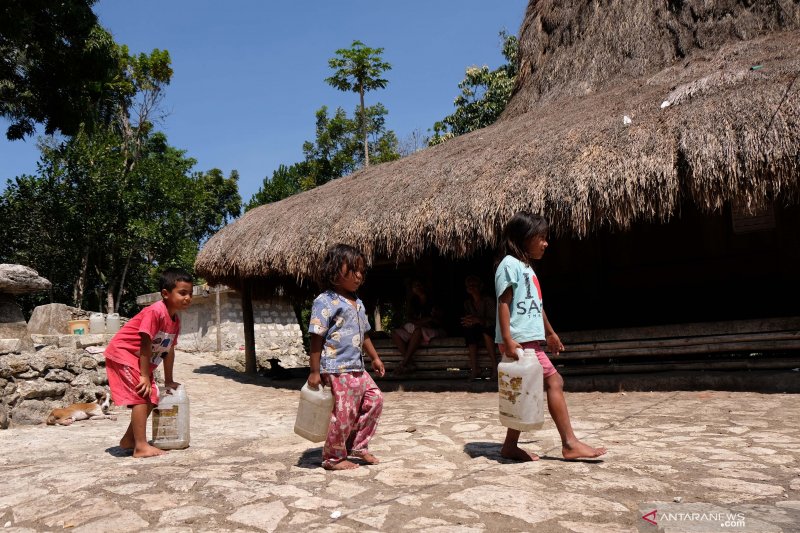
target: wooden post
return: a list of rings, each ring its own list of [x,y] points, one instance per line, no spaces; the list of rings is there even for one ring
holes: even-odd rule
[[[221,353],[222,349],[221,328],[221,319],[220,298],[220,294],[221,286],[218,284],[215,288],[215,298],[216,340],[216,351]]]
[[[257,371],[255,341],[254,324],[252,298],[252,282],[246,280],[243,285],[242,296],[242,306],[245,344],[245,373],[251,375],[255,375]]]

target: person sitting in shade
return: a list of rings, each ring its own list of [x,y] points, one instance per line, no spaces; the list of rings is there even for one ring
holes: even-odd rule
[[[492,380],[497,378],[497,363],[494,344],[495,316],[496,304],[492,297],[483,293],[483,283],[477,275],[468,275],[465,279],[465,288],[468,296],[464,302],[465,315],[460,319],[470,360],[472,379],[479,379],[481,375],[481,370],[478,364],[478,347],[482,342],[492,362],[491,373]]]
[[[408,304],[407,316],[409,320],[401,328],[397,328],[393,331],[392,338],[402,357],[402,361],[394,373],[401,375],[408,371],[410,362],[415,352],[420,345],[428,344],[433,338],[445,336],[446,332],[441,327],[441,314],[439,310],[434,304],[432,299],[428,294],[424,285],[420,280],[414,280],[411,285],[411,294]]]

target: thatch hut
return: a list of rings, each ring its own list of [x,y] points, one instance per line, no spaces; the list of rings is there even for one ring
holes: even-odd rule
[[[325,249],[336,241],[357,245],[378,265],[398,265],[427,258],[437,265],[490,256],[504,221],[521,208],[549,216],[556,239],[542,268],[551,314],[572,329],[660,324],[679,321],[740,319],[792,315],[800,292],[800,101],[800,8],[797,1],[694,0],[643,2],[612,0],[604,2],[531,0],[520,30],[520,62],[517,86],[505,113],[495,124],[394,162],[370,167],[307,192],[252,210],[209,240],[197,259],[196,270],[209,281],[246,289],[308,284]]]

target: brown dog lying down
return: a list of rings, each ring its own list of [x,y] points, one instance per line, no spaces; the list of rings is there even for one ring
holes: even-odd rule
[[[111,394],[105,391],[99,391],[96,393],[97,401],[90,403],[76,403],[64,408],[55,409],[51,412],[46,421],[47,425],[69,425],[76,421],[90,419],[105,419],[116,420],[116,416],[108,414],[111,401]]]

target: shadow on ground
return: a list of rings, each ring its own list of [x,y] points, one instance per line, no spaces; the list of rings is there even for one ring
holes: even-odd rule
[[[672,371],[667,368],[663,372],[639,373],[578,375],[564,371],[564,390],[568,392],[674,391],[706,390],[771,393],[800,393],[800,381],[797,370],[772,370],[768,371],[748,370],[695,372]],[[381,378],[372,373],[380,389],[385,392],[403,391],[436,392],[464,392],[481,393],[497,391],[497,383],[493,380],[482,380],[474,381],[467,378],[453,378],[421,379],[413,377],[398,377],[388,374]],[[214,363],[195,368],[194,373],[217,375],[240,383],[257,384],[278,389],[300,390],[308,375],[308,367],[292,368],[260,369],[256,375],[248,375],[218,363]]]
[[[378,386],[383,392],[402,391],[439,392],[468,392],[481,393],[498,391],[496,382],[488,380],[477,381],[448,379],[429,379],[419,380],[388,377],[380,378],[373,375]],[[305,382],[309,372],[308,368],[296,368],[284,369],[279,378],[269,376],[269,370],[261,370],[255,375],[250,375],[239,372],[219,363],[215,363],[197,367],[193,373],[215,375],[241,383],[255,384],[278,389],[299,390]]]
[[[477,458],[484,457],[498,463],[507,464],[520,462],[511,459],[507,459],[501,456],[501,452],[502,442],[471,442],[465,444],[463,449],[466,454],[472,458]],[[535,450],[537,441],[519,441],[520,446],[524,448],[527,445],[535,444],[533,447]],[[544,459],[546,457],[540,457]]]
[[[599,464],[605,461],[602,459],[564,459],[566,458],[550,455],[545,455],[540,455],[540,460],[550,461],[569,462],[576,463]]]
[[[321,468],[322,458],[322,447],[317,447],[315,448],[311,448],[304,451],[296,463],[296,467],[312,469]]]
[[[203,374],[214,375],[235,381],[239,383],[253,384],[282,389],[299,390],[302,386],[308,374],[308,370],[303,368],[293,369],[285,369],[291,373],[279,379],[266,375],[269,370],[260,370],[256,375],[250,375],[240,372],[218,363],[199,366],[193,370],[194,373]]]
[[[500,454],[501,446],[501,442],[469,442],[464,445],[464,452],[473,459],[483,457],[501,463],[512,462],[503,458]]]
[[[105,452],[114,457],[122,458],[123,457],[131,457],[133,453],[133,450],[123,448],[119,446],[113,446],[106,449],[105,448]]]
[[[514,460],[503,458],[500,454],[502,443],[498,442],[471,442],[464,445],[464,451],[471,459],[483,457],[499,463],[507,464],[519,462]],[[537,451],[538,441],[533,440],[529,441],[520,441],[519,444],[523,448],[529,447],[531,451],[539,455],[539,460],[566,462],[577,462],[593,464],[603,463],[604,459],[574,459],[568,460],[560,456],[560,446],[544,450]]]

